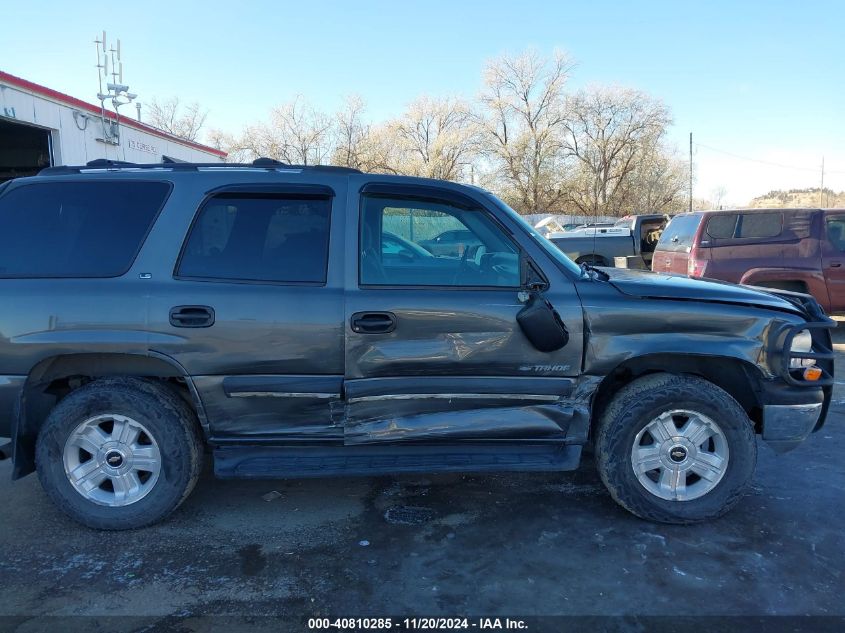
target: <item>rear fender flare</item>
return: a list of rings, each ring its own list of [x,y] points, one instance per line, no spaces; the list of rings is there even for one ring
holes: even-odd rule
[[[208,437],[208,423],[203,405],[193,381],[181,364],[164,354],[149,352],[148,354],[118,353],[70,354],[53,356],[40,360],[30,371],[17,399],[11,430],[13,470],[12,478],[17,479],[35,471],[35,443],[42,423],[58,400],[57,396],[48,394],[44,391],[52,382],[60,378],[79,375],[98,378],[108,376],[131,375],[136,376],[180,378],[184,380],[205,436]]]

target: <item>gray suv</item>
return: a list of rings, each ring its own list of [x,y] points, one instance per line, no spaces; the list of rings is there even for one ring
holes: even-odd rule
[[[829,320],[810,296],[640,271],[577,266],[493,195],[476,187],[416,178],[366,174],[344,168],[292,166],[261,158],[244,165],[90,163],[81,167],[55,167],[2,186],[0,198],[0,436],[12,438],[0,451],[12,459],[15,479],[37,470],[44,489],[65,513],[92,528],[136,528],[165,518],[191,492],[206,458],[224,478],[277,478],[445,471],[563,471],[577,468],[584,445],[592,444],[599,473],[614,499],[640,518],[684,524],[719,516],[737,502],[756,468],[756,434],[781,451],[794,447],[822,425],[830,402],[833,370]],[[467,231],[471,247],[437,253],[420,247],[446,231]]]

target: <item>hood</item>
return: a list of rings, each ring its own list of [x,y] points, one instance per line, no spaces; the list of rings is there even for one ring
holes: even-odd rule
[[[770,292],[721,281],[693,279],[684,276],[629,269],[601,268],[609,276],[609,283],[624,294],[644,298],[651,298],[685,300],[739,304],[779,310],[803,315],[803,311],[796,305]]]

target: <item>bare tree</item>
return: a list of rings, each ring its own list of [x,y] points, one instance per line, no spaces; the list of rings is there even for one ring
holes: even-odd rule
[[[688,164],[673,150],[662,143],[645,147],[637,160],[636,168],[629,176],[624,186],[624,192],[619,196],[624,202],[626,212],[658,212],[671,213],[683,211],[688,206]]]
[[[216,149],[226,152],[226,162],[243,163],[253,159],[254,157],[249,149],[243,146],[242,139],[236,137],[219,129],[212,129],[206,134],[208,144]]]
[[[726,188],[723,186],[718,186],[711,191],[711,198],[714,204],[714,208],[721,209],[723,205],[723,202],[726,196],[727,192]]]
[[[208,110],[203,108],[196,102],[182,106],[179,97],[174,97],[161,101],[154,98],[147,107],[147,122],[151,125],[180,138],[191,141],[197,140],[207,118]]]
[[[521,213],[556,210],[564,198],[565,157],[562,140],[565,129],[564,102],[564,88],[573,64],[565,54],[557,51],[551,60],[534,51],[529,51],[517,56],[506,56],[489,61],[484,74],[485,88],[480,99],[484,110],[481,119],[485,156],[492,166],[502,194]]]
[[[389,124],[371,126],[365,119],[365,105],[359,96],[352,96],[347,98],[343,106],[335,115],[335,144],[332,154],[332,164],[355,168],[367,172],[399,173],[399,167],[402,163],[400,150],[393,130]]]
[[[663,104],[652,99],[640,91],[611,87],[579,92],[568,99],[566,131],[566,149],[578,162],[577,177],[570,189],[570,200],[583,213],[610,215],[622,213],[631,189],[629,185],[642,160],[649,156],[659,143],[671,121],[667,110]]]
[[[403,149],[397,139],[395,127],[389,122],[378,125],[369,128],[367,136],[363,140],[359,154],[361,162],[359,168],[363,171],[395,174],[406,173],[405,168],[406,158]]]
[[[475,116],[468,104],[460,100],[447,98],[435,99],[425,96],[414,101],[400,119],[387,125],[395,135],[402,153],[401,164],[397,165],[397,171],[411,175],[448,180],[459,180],[465,165],[470,164],[478,147],[478,130]]]
[[[336,145],[333,152],[332,164],[360,169],[365,165],[364,153],[366,149],[367,141],[370,135],[370,126],[364,121],[365,105],[360,96],[355,95],[347,97],[342,109],[335,114],[336,136]]]
[[[263,122],[247,127],[236,144],[244,154],[253,158],[258,157],[274,158],[286,163],[307,165],[327,163],[333,148],[334,125],[332,118],[315,109],[300,96],[293,100],[273,109],[268,123]]]
[[[373,172],[397,173],[460,181],[471,167],[476,181],[495,192],[522,213],[546,211],[609,215],[635,211],[677,211],[684,206],[688,173],[684,163],[664,140],[670,117],[664,104],[639,91],[617,88],[595,88],[568,95],[564,89],[573,64],[561,51],[550,57],[529,50],[517,56],[505,56],[489,61],[484,72],[484,86],[478,102],[469,103],[458,98],[419,97],[397,119],[369,123],[361,97],[349,97],[339,111],[329,116],[299,97],[272,110],[269,120],[253,124],[236,136],[212,130],[209,142],[229,153],[229,160],[246,161],[262,155],[295,164],[336,164]]]

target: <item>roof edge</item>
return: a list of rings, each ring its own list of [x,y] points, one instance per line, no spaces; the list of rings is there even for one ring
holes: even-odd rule
[[[100,107],[82,100],[0,70],[0,83],[5,83],[22,90],[27,91],[60,103],[95,114],[99,116],[102,112]],[[226,158],[228,154],[224,151],[202,144],[184,139],[154,127],[128,117],[121,117],[120,122],[127,126],[182,145],[210,153],[222,158]],[[116,113],[106,108],[105,117],[113,121],[117,121],[118,117]]]

